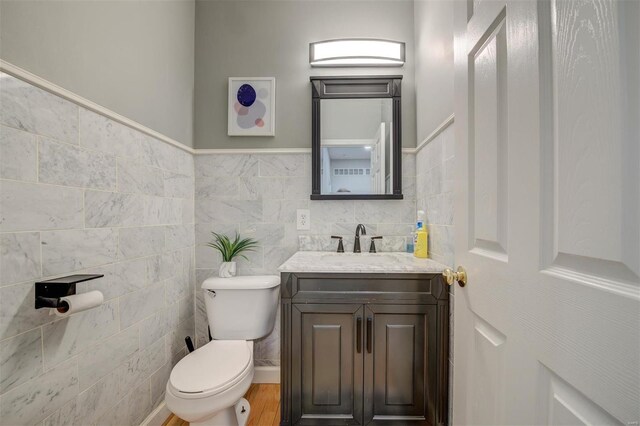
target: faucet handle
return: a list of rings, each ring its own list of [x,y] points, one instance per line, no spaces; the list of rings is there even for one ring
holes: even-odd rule
[[[334,239],[338,239],[338,245],[337,252],[340,253],[344,253],[343,238],[342,236],[333,236],[332,234],[331,238]]]
[[[384,237],[380,236],[374,236],[370,238],[371,242],[370,246],[369,253],[376,253],[375,240],[377,239],[381,239]]]

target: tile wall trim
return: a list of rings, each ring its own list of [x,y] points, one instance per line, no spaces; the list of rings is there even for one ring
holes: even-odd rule
[[[30,72],[8,62],[4,60],[0,59],[0,71],[4,72],[17,78],[87,109],[148,135],[158,140],[173,146],[194,155],[194,149],[164,135],[98,104],[76,94]]]
[[[435,130],[424,139],[413,151],[413,153],[417,153],[423,148],[430,142],[435,139],[438,135],[448,128],[450,125],[454,123],[455,119],[454,113],[452,114],[444,120],[441,124],[437,126]]]
[[[239,154],[311,154],[311,148],[254,148],[252,149],[194,149],[194,155],[216,155]]]
[[[115,112],[59,86],[30,72],[8,62],[0,58],[0,71],[4,72],[24,81],[101,115],[153,137],[158,140],[176,147],[193,155],[232,154],[300,154],[311,153],[311,148],[265,148],[243,149],[194,149]],[[434,133],[417,148],[403,148],[402,152],[408,154],[414,154],[425,144],[445,128],[442,124]],[[447,119],[453,121],[453,116]]]
[[[311,154],[311,148],[256,148],[252,149],[194,149],[194,155],[215,155],[238,154],[307,154]],[[402,148],[402,153],[409,154],[416,154],[416,148]]]

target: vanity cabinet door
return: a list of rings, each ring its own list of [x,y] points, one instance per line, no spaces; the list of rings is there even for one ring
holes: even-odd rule
[[[365,345],[364,416],[366,425],[430,425],[435,424],[435,411],[432,403],[436,382],[436,319],[437,305],[367,305],[365,315]]]
[[[292,412],[292,424],[301,425],[362,425],[363,342],[362,329],[364,307],[360,304],[293,304],[292,309],[292,344],[291,353],[292,375],[291,390]]]

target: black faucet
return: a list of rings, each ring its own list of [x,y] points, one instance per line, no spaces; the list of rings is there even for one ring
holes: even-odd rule
[[[366,229],[364,225],[362,224],[358,224],[356,229],[354,247],[354,253],[361,253],[360,240],[360,235],[366,235]]]

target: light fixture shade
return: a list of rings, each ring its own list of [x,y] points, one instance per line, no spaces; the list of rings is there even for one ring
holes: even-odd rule
[[[337,39],[315,42],[310,44],[309,60],[312,67],[359,67],[370,66],[387,67],[391,66],[395,67],[399,67],[403,65],[405,61],[405,43],[396,41],[377,39]]]

